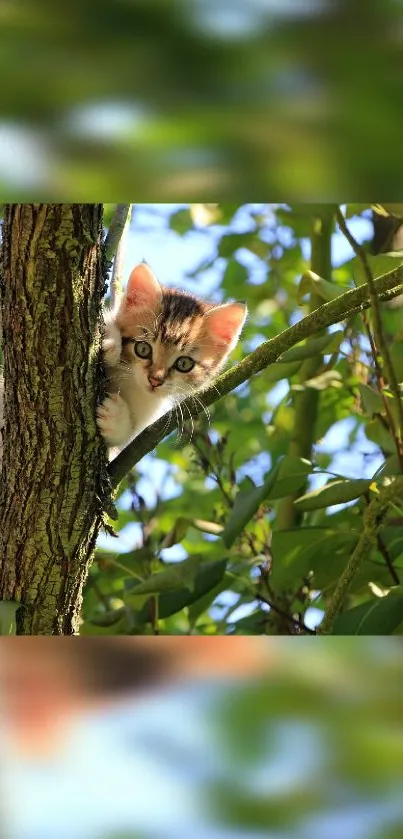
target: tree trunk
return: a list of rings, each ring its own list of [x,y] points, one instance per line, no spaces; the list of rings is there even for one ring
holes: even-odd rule
[[[104,283],[102,272],[102,204],[17,204],[6,205],[3,230],[3,260],[2,309],[5,389],[3,442],[4,448],[0,490],[0,600],[13,600],[21,604],[17,617],[17,634],[64,635],[78,634],[82,592],[102,518],[101,501],[104,495],[105,455],[95,424],[95,409],[102,384],[99,323]]]

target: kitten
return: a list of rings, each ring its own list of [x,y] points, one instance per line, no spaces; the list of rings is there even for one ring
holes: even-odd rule
[[[121,447],[177,404],[186,398],[207,388],[211,383],[237,342],[247,314],[246,304],[238,302],[216,305],[179,290],[161,287],[148,265],[143,263],[132,269],[125,292],[114,308],[106,316],[103,350],[108,382],[107,388],[108,394],[97,410],[97,423],[101,433],[109,447]]]

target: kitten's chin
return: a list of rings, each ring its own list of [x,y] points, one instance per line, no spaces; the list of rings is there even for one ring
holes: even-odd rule
[[[143,389],[148,395],[153,394],[154,397],[159,400],[165,399],[165,396],[161,394],[161,387],[153,388],[148,382],[147,385],[145,385]]]

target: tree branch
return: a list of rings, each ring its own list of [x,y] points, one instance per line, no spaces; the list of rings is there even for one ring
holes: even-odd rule
[[[113,262],[112,276],[111,280],[110,293],[111,298],[110,303],[111,308],[113,308],[115,302],[116,296],[120,294],[122,290],[122,281],[127,241],[127,233],[130,225],[133,205],[119,205],[117,206],[128,207],[126,218],[118,243],[115,256]]]
[[[291,327],[285,330],[277,336],[265,342],[234,367],[220,376],[213,385],[203,393],[203,402],[207,407],[278,360],[285,351],[324,328],[341,321],[346,317],[362,310],[370,305],[368,285],[363,285],[356,289],[352,289],[320,307]],[[108,468],[112,486],[116,488],[125,475],[143,457],[155,448],[162,439],[170,434],[177,426],[177,422],[170,411],[139,435],[110,463]],[[385,293],[387,300],[403,292],[403,268],[398,268],[374,280],[376,291],[381,297]],[[196,415],[204,409],[200,406],[194,406],[191,398],[184,403]]]
[[[114,212],[112,218],[108,233],[105,239],[104,244],[105,258],[110,265],[118,249],[119,242],[122,236],[132,205],[130,204],[117,204]]]
[[[393,482],[382,488],[379,493],[371,502],[365,510],[363,516],[364,527],[354,551],[338,582],[322,622],[318,630],[318,634],[330,634],[335,620],[343,608],[346,597],[353,581],[363,562],[367,558],[380,530],[388,505],[403,493],[403,476],[397,476]]]
[[[377,541],[378,549],[384,559],[389,571],[393,581],[395,585],[400,585],[400,579],[398,574],[393,564],[393,561],[390,555],[389,551],[382,538],[378,532],[377,537]]]

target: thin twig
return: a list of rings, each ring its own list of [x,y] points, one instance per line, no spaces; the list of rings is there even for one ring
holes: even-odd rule
[[[384,542],[381,535],[378,532],[377,537],[377,541],[378,549],[384,559],[389,571],[393,581],[396,585],[400,585],[400,580],[397,572],[395,568],[387,547]]]
[[[363,285],[358,288],[350,290],[337,298],[325,304],[278,335],[262,344],[234,367],[219,377],[214,384],[203,393],[203,404],[209,406],[258,373],[277,361],[285,351],[314,334],[320,329],[341,321],[346,317],[369,306],[369,291],[367,285]],[[177,420],[168,413],[144,431],[119,454],[109,465],[108,470],[113,488],[117,487],[127,472],[147,454],[155,449],[159,442],[177,428]],[[378,294],[388,292],[388,300],[394,290],[394,297],[402,293],[403,269],[396,269],[374,280]],[[191,396],[189,400],[195,416],[203,411],[201,406],[191,404]]]
[[[384,542],[380,533],[377,533],[376,542],[378,546],[378,550],[385,560],[385,564],[388,569],[393,581],[395,585],[400,586],[400,579],[395,567],[393,564],[393,561],[388,549]],[[365,492],[364,495],[365,500],[369,505],[371,502],[371,500],[369,492]]]
[[[375,337],[379,349],[382,356],[390,389],[395,398],[399,421],[396,435],[398,442],[398,455],[403,473],[403,449],[402,445],[403,423],[403,409],[398,382],[387,344],[383,332],[381,313],[375,283],[365,250],[355,239],[348,228],[344,217],[339,207],[335,214],[340,228],[363,267],[367,281],[371,306],[373,312]]]
[[[298,629],[302,633],[310,635],[316,635],[316,631],[308,628],[301,617],[295,618],[290,614],[286,612],[268,597],[259,593],[256,595],[258,600],[262,601],[272,609],[278,616],[284,618],[294,629]]]
[[[381,535],[378,531],[376,538],[378,549],[382,556],[388,569],[394,584],[399,585],[400,581],[398,574],[393,564],[393,561],[391,557],[388,549]],[[371,502],[370,493],[368,492],[363,495],[368,506]]]
[[[370,344],[371,350],[378,387],[378,391],[382,400],[384,409],[388,422],[388,428],[393,438],[400,464],[403,464],[401,457],[401,444],[398,436],[396,430],[393,416],[389,402],[384,391],[385,383],[379,361],[379,355],[370,326],[367,314],[367,312],[362,312],[361,318]]]
[[[394,481],[382,488],[365,510],[363,516],[364,527],[356,546],[338,582],[318,631],[319,634],[331,634],[333,627],[334,621],[342,610],[348,593],[352,583],[364,560],[368,557],[375,542],[378,533],[383,524],[384,516],[388,507],[395,498],[403,493],[403,476],[397,476]]]

